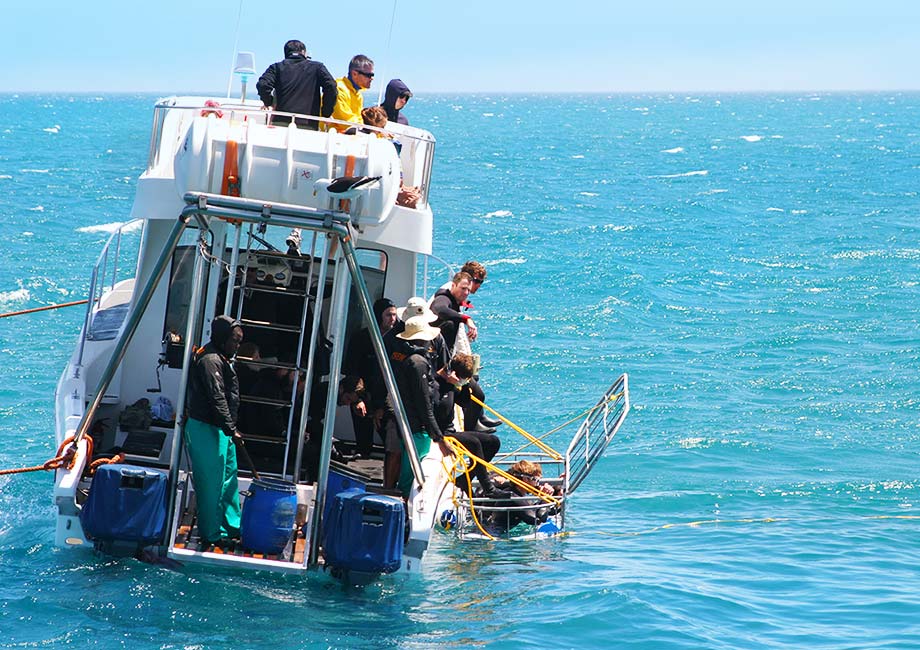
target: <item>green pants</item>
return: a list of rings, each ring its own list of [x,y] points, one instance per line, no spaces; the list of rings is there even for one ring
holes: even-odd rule
[[[220,428],[189,418],[184,429],[185,441],[192,464],[192,478],[196,494],[199,536],[203,543],[217,543],[220,539],[239,536],[241,512],[237,478],[237,463],[235,446],[231,438],[224,434]]]
[[[408,451],[403,445],[403,448],[398,486],[404,497],[408,497],[414,478],[408,455]],[[412,434],[417,453],[420,460],[422,459],[429,453],[431,445],[431,440],[426,432],[413,432]]]

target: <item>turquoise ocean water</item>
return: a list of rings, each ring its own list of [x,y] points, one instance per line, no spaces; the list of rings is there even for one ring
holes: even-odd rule
[[[401,581],[389,578],[364,590],[345,590],[321,574],[302,579],[163,568],[54,548],[50,473],[0,477],[0,648],[182,649],[511,647],[534,648],[920,648],[920,415],[918,367],[920,94],[679,95],[416,96],[405,110],[414,124],[430,129],[438,139],[432,200],[436,211],[436,254],[456,264],[473,257],[486,263],[490,277],[474,299],[485,365],[481,376],[491,404],[535,434],[547,430],[589,406],[621,371],[630,374],[633,411],[602,462],[571,500],[567,537],[540,542],[458,542],[445,533],[436,535],[422,575]],[[0,95],[0,312],[84,298],[89,270],[113,223],[125,220],[146,157],[154,96]],[[83,319],[80,307],[0,320],[0,468],[37,464],[54,455],[52,390]]]

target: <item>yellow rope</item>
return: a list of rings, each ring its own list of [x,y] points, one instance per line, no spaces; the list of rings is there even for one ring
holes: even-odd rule
[[[453,459],[454,468],[448,468],[443,462],[445,460],[442,456],[442,462],[445,472],[448,476],[453,476],[455,471],[462,471],[465,475],[467,482],[468,489],[472,492],[472,480],[470,476],[471,467],[463,460],[462,452],[470,453],[466,449],[456,438],[446,436],[445,440],[454,452]],[[494,541],[496,538],[486,531],[480,522],[476,513],[472,497],[469,495],[470,509],[473,520],[480,532],[488,538]],[[452,490],[452,501],[456,512],[460,514],[460,506],[456,494],[456,490]],[[458,521],[456,525],[461,526],[462,522]],[[458,467],[462,464],[462,470]]]
[[[446,474],[450,476],[461,473],[465,476],[468,488],[472,491],[472,480],[470,473],[477,463],[481,463],[487,469],[499,475],[549,504],[560,506],[560,500],[555,497],[544,492],[508,473],[491,463],[480,458],[471,452],[459,441],[448,435],[445,440],[454,453],[452,468],[445,462],[447,458],[442,458],[442,466]],[[474,522],[481,533],[492,541],[497,539],[483,527],[476,512],[473,496],[468,493],[469,508]],[[454,490],[452,500],[455,510],[459,513],[461,507]],[[473,461],[472,465],[467,464],[465,457]],[[458,522],[458,527],[463,522]]]
[[[562,454],[550,447],[543,442],[509,420],[473,395],[470,395],[471,400],[485,409],[498,418],[503,422],[529,440],[531,444],[535,445],[550,456],[554,460],[563,460]]]
[[[576,421],[589,415],[594,411],[606,405],[610,402],[620,397],[624,393],[620,392],[613,395],[605,401],[594,406],[586,410],[553,429],[538,437],[537,440],[541,441],[547,437],[557,432]],[[504,455],[513,455],[519,453],[528,447],[533,443],[529,442]]]

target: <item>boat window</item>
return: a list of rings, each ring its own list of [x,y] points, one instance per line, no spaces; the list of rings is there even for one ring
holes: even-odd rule
[[[181,368],[184,348],[183,338],[185,334],[191,296],[192,279],[197,244],[185,244],[177,247],[173,255],[169,280],[167,303],[163,332],[163,340],[167,363],[170,368]],[[197,231],[193,231],[192,235],[197,238]]]
[[[384,296],[387,265],[387,254],[381,250],[358,248],[356,252],[356,258],[366,285],[371,303]],[[352,334],[365,326],[361,311],[360,303],[353,292],[349,301],[345,340],[349,341]]]

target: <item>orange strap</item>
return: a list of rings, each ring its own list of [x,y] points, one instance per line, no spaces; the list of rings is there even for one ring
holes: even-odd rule
[[[349,155],[346,159],[344,172],[343,176],[349,177],[354,175],[355,161],[355,156]],[[339,206],[341,211],[345,212],[349,212],[350,208],[350,199],[341,199]]]
[[[228,196],[241,197],[241,189],[239,175],[238,148],[238,143],[233,140],[227,140],[225,146],[223,172],[223,177],[221,190],[221,194]]]

